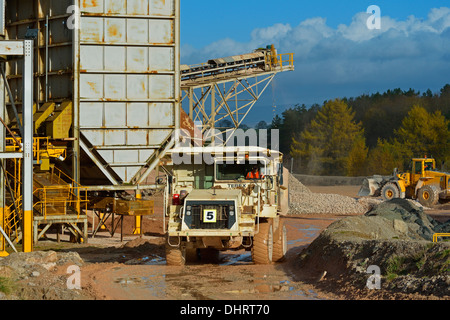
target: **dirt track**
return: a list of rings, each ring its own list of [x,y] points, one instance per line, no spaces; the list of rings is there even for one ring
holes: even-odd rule
[[[335,290],[298,269],[297,258],[301,251],[311,243],[328,225],[346,216],[307,215],[285,218],[288,234],[288,250],[286,262],[267,266],[255,265],[251,262],[250,252],[240,251],[222,252],[218,263],[201,262],[183,267],[169,267],[165,265],[162,223],[162,212],[157,212],[156,216],[144,218],[143,237],[126,235],[122,244],[118,233],[113,238],[106,232],[100,233],[86,245],[74,245],[66,242],[59,244],[53,241],[46,241],[39,244],[38,250],[49,250],[76,251],[85,262],[81,269],[81,296],[87,299],[138,300],[165,300],[169,299],[184,300],[283,300],[346,299],[345,294],[335,295]],[[348,196],[359,187],[313,187],[312,192],[329,193],[333,192]],[[133,218],[126,218],[124,231],[129,234],[134,224]],[[435,217],[449,219],[449,211],[437,211]],[[358,296],[351,296],[352,299],[366,299],[370,292],[360,292]],[[396,298],[411,298],[398,296]],[[39,278],[33,280],[39,282]]]
[[[97,299],[130,299],[134,300],[145,299],[197,299],[206,300],[210,299],[229,300],[284,300],[324,299],[328,297],[314,291],[313,287],[304,283],[294,280],[297,276],[293,262],[300,251],[314,239],[322,229],[335,220],[335,218],[316,219],[309,216],[307,219],[291,218],[286,219],[288,231],[288,255],[285,262],[268,266],[253,265],[250,253],[243,250],[225,252],[221,253],[219,262],[214,264],[201,262],[183,267],[166,267],[164,258],[157,255],[150,257],[143,251],[139,251],[139,246],[151,243],[155,244],[154,248],[158,251],[162,246],[162,240],[156,237],[147,239],[133,240],[130,247],[127,252],[123,251],[122,260],[126,260],[134,265],[120,263],[91,263],[107,258],[83,250],[79,250],[81,257],[87,262],[92,262],[82,268],[82,283],[88,294]],[[132,243],[136,245],[133,249]]]

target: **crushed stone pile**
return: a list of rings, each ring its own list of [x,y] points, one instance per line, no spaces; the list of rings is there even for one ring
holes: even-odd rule
[[[9,281],[14,292],[7,295],[0,290],[0,300],[74,300],[85,299],[79,290],[70,290],[67,286],[67,280],[69,276],[67,272],[69,266],[76,266],[80,267],[84,265],[83,259],[75,252],[36,251],[29,253],[22,253],[24,252],[13,253],[6,257],[0,258],[0,277]]]
[[[394,199],[379,204],[364,215],[344,218],[333,223],[326,229],[299,256],[299,266],[306,271],[314,270],[316,276],[327,272],[327,277],[332,281],[345,281],[353,286],[366,291],[367,271],[368,266],[374,265],[380,267],[382,279],[382,289],[386,289],[392,292],[411,294],[432,295],[442,297],[450,295],[450,274],[448,270],[448,264],[450,260],[450,242],[431,243],[433,233],[450,233],[450,220],[444,223],[436,221],[424,213],[422,208],[409,201],[402,199]]]
[[[333,214],[337,215],[354,214],[362,214],[368,211],[377,201],[362,200],[361,202],[354,198],[335,194],[331,194],[313,193],[297,179],[291,174],[289,176],[289,191],[290,207],[289,214],[299,215],[300,214]]]
[[[423,240],[432,241],[434,233],[450,233],[450,220],[446,223],[441,223],[435,220],[425,213],[422,207],[411,201],[400,199],[392,199],[392,200],[380,203],[364,215],[367,217],[380,217],[392,222],[392,225],[396,231],[402,234],[406,234],[411,240]]]

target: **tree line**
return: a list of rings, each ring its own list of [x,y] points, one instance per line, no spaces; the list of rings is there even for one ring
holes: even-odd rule
[[[446,84],[437,94],[428,90],[422,94],[412,89],[405,91],[400,89],[388,90],[384,93],[366,94],[353,98],[345,98],[326,101],[321,105],[316,104],[309,107],[297,105],[287,109],[279,116],[275,116],[267,128],[279,130],[280,142],[279,150],[285,154],[285,165],[293,168],[295,173],[319,175],[366,176],[375,174],[390,175],[395,167],[402,171],[408,170],[413,157],[434,157],[440,170],[450,170],[450,85]],[[257,124],[256,129],[266,128],[265,122]]]

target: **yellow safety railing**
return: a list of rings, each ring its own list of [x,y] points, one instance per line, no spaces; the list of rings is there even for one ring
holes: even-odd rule
[[[75,211],[78,218],[81,213],[82,209],[87,210],[88,200],[87,193],[87,189],[83,187],[59,169],[53,166],[49,178],[51,183],[60,184],[55,186],[47,186],[39,188],[35,188],[33,192],[33,199],[40,199],[34,202],[33,208],[35,213],[47,217],[47,214],[51,215],[51,207],[56,208],[55,212],[62,215],[67,213],[67,209]],[[6,207],[3,215],[4,223],[4,229],[7,235],[11,238],[14,233],[16,236],[16,241],[19,233],[20,223],[22,219],[22,197],[19,187],[13,187],[15,202]],[[20,177],[15,176],[7,171],[7,174],[10,180],[14,181],[14,185],[20,186]],[[20,169],[16,171],[20,173]]]
[[[22,218],[23,211],[21,210],[22,208],[22,198],[20,195],[20,197],[16,199],[15,204],[18,209],[18,213],[14,209],[14,203],[5,208],[3,219],[4,219],[4,230],[10,239],[12,238],[13,232],[16,236],[16,240],[18,240],[17,236],[20,225]]]
[[[47,215],[66,215],[68,209],[76,212],[78,218],[83,210],[81,209],[87,210],[88,201],[87,194],[87,190],[80,187],[68,187],[64,188],[63,186],[53,186],[49,187],[37,188],[33,194],[41,200],[35,202],[33,207],[34,211],[47,218]]]
[[[443,237],[450,237],[450,233],[435,233],[433,236],[433,242],[436,242],[434,243],[438,242],[438,238]]]
[[[277,59],[277,64],[281,69],[288,68],[293,68],[294,66],[294,53],[287,53],[285,54],[278,54]]]
[[[42,154],[46,154],[49,158],[56,158],[60,156],[64,158],[66,157],[66,152],[65,148],[60,148],[53,146],[50,142],[48,137],[38,137],[33,139],[33,158],[39,163],[41,159]],[[6,140],[6,150],[9,152],[19,152],[22,150],[22,146],[17,144],[20,143],[21,145],[22,141],[20,137],[13,138],[9,137]]]

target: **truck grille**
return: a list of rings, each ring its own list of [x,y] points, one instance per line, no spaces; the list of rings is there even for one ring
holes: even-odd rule
[[[197,201],[193,202],[186,202],[184,218],[185,222],[189,229],[230,229],[236,221],[236,209],[230,210],[230,206],[234,206],[234,202],[230,201],[217,202],[207,201],[201,202]],[[189,216],[187,213],[189,206],[191,208]],[[232,211],[234,215],[230,215],[230,211]]]

